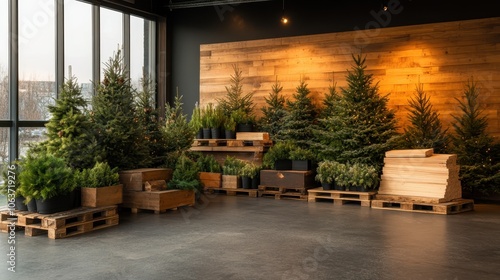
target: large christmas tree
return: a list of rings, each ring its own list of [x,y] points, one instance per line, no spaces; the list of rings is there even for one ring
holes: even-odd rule
[[[94,128],[88,117],[85,113],[87,103],[82,96],[81,89],[78,85],[76,78],[70,77],[62,86],[54,105],[49,105],[48,109],[51,114],[51,118],[46,125],[47,131],[47,140],[41,144],[46,148],[48,152],[60,158],[64,159],[67,165],[76,169],[91,168],[98,159],[99,161],[100,152],[97,146],[93,133]]]
[[[136,99],[136,105],[137,119],[142,129],[143,129],[142,134],[148,147],[150,162],[150,167],[158,167],[164,164],[166,155],[166,145],[164,135],[161,129],[163,125],[162,118],[160,118],[158,109],[155,106],[155,88],[151,78],[144,74],[141,83],[142,88],[138,93]]]
[[[392,140],[397,137],[396,128],[396,122],[393,111],[387,108],[388,96],[380,96],[378,92],[378,84],[374,84],[372,75],[365,72],[365,58],[359,55],[353,56],[354,62],[352,70],[348,72],[347,79],[348,86],[341,89],[342,95],[335,106],[331,116],[323,123],[327,132],[317,142],[321,141],[325,146],[319,151],[321,159],[329,159],[344,163],[349,162],[353,163],[357,162],[375,165],[380,172],[383,163],[383,159],[386,151],[392,149]]]
[[[142,133],[143,131],[141,125],[136,116],[134,100],[134,91],[132,87],[123,63],[123,59],[119,50],[109,60],[105,65],[103,82],[95,85],[95,94],[92,100],[92,104],[91,119],[95,126],[97,143],[103,150],[103,158],[112,168],[117,167],[121,170],[149,166],[149,152]]]
[[[455,121],[452,125],[454,129],[454,133],[452,136],[453,150],[458,156],[458,161],[460,165],[460,177],[462,186],[466,193],[475,193],[479,192],[485,194],[496,192],[500,192],[500,144],[495,142],[493,137],[487,134],[487,118],[480,107],[478,100],[479,95],[479,91],[475,82],[471,78],[466,85],[464,93],[465,100],[457,99],[462,114],[458,116],[453,115]]]
[[[272,90],[267,97],[264,97],[266,102],[267,106],[261,108],[263,116],[260,120],[260,124],[261,130],[270,134],[271,139],[274,139],[279,132],[282,128],[283,124],[283,120],[287,113],[285,105],[286,100],[284,96],[280,95],[283,88],[277,80],[272,86]]]
[[[449,139],[447,135],[447,130],[443,130],[439,118],[439,114],[433,110],[433,107],[430,101],[430,97],[426,95],[423,89],[423,85],[420,83],[416,85],[416,91],[414,97],[409,100],[409,106],[410,106],[408,118],[411,124],[411,125],[404,129],[404,147],[413,149],[424,148],[433,148],[435,153],[446,153],[448,147]]]
[[[317,112],[310,96],[310,91],[307,87],[307,84],[302,80],[300,84],[296,89],[296,91],[293,95],[294,100],[287,100],[287,114],[284,116],[283,121],[282,128],[277,135],[276,138],[281,141],[285,140],[290,141],[302,148],[309,148],[314,135],[313,130],[315,123]]]

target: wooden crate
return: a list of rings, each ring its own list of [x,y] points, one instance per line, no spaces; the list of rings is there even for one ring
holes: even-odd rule
[[[182,190],[166,190],[164,191],[153,191],[147,192],[125,191],[123,199],[122,207],[131,209],[132,213],[136,213],[141,210],[152,210],[155,214],[163,213],[170,209],[176,209],[181,206],[191,206],[195,204],[195,196],[194,191]]]
[[[306,189],[313,188],[317,187],[318,183],[314,179],[314,173],[311,171],[280,170],[279,170],[260,170],[260,180],[261,185],[272,187],[297,188],[301,188]]]
[[[229,189],[236,189],[241,188],[241,181],[239,177],[240,176],[232,175],[222,175],[222,188]]]
[[[222,183],[222,174],[220,173],[206,172],[199,172],[199,178],[202,185],[204,189],[211,188],[220,188]]]
[[[342,191],[334,190],[324,190],[321,186],[320,188],[310,189],[308,191],[308,202],[315,202],[322,199],[327,200],[331,200],[334,204],[338,204],[342,205],[351,202],[359,202],[361,206],[365,206],[370,207],[373,199],[377,191],[363,192]]]
[[[120,182],[123,186],[124,191],[144,191],[144,183],[147,181],[162,180],[169,181],[172,177],[173,170],[166,168],[140,168],[142,169],[137,169],[121,171],[119,172],[119,176]]]
[[[376,200],[372,200],[371,208],[375,209],[392,210],[421,213],[440,214],[445,215],[452,214],[456,214],[464,212],[471,211],[474,209],[474,204],[473,200],[469,199],[458,199],[449,202],[441,203],[423,203],[408,201],[392,201]]]
[[[99,207],[113,205],[121,204],[123,199],[123,185],[119,183],[119,185],[103,187],[99,188],[81,188],[81,206],[86,207]]]

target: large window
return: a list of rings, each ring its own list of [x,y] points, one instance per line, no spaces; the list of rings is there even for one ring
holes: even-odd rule
[[[92,6],[82,2],[74,0],[66,0],[64,3],[64,33],[65,55],[65,78],[73,76],[77,79],[82,88],[82,94],[88,101],[92,93]]]
[[[93,90],[93,85],[100,82],[95,75],[101,75],[106,63],[119,49],[125,54],[131,54],[130,68],[133,73],[134,83],[138,83],[144,69],[152,78],[155,71],[155,22],[142,18],[100,6],[99,1],[57,0],[0,0],[0,163],[19,158],[24,155],[31,143],[46,140],[44,124],[51,118],[48,107],[57,97],[58,84],[63,73],[65,79],[74,76],[82,88],[83,96],[90,100]],[[11,36],[9,25],[19,33]],[[123,24],[128,22],[132,21],[130,29]],[[64,65],[60,64],[59,58],[64,58]],[[64,30],[64,34],[58,34],[59,30]],[[17,16],[9,13],[17,11]],[[131,31],[124,37],[123,33]],[[19,20],[9,22],[13,18]],[[62,45],[65,48],[55,48]],[[62,29],[55,28],[62,25]],[[96,47],[101,48],[94,52]]]
[[[140,88],[140,81],[144,75],[145,75],[154,81],[154,69],[155,61],[153,52],[155,44],[154,38],[155,38],[155,28],[154,22],[146,19],[134,16],[130,16],[130,77],[133,86],[138,89]]]
[[[50,117],[46,107],[56,98],[55,85],[55,22],[54,1],[38,0],[32,0],[30,1],[19,1],[19,104],[18,104],[20,120],[46,120]]]
[[[101,66],[101,80],[103,76],[103,70],[105,63],[108,63],[109,59],[120,49],[122,49],[123,45],[123,14],[106,8],[101,8],[100,11],[101,20],[100,21],[101,26],[100,30],[101,34],[100,38]],[[123,56],[123,50],[122,53]]]
[[[0,0],[0,120],[8,119],[9,110],[8,91],[9,87],[8,78],[8,19],[8,0]],[[0,132],[0,140],[3,139],[1,130]],[[1,146],[2,142],[0,142]]]

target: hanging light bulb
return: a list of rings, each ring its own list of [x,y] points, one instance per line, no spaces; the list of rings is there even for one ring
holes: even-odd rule
[[[281,21],[283,24],[287,24],[288,23],[288,19],[285,15],[285,0],[283,0],[283,4],[282,13]]]

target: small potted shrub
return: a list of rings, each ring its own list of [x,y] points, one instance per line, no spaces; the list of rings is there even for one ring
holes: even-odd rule
[[[197,163],[191,159],[184,153],[179,157],[177,162],[171,179],[168,184],[168,188],[170,189],[191,190],[198,194],[201,192],[201,185],[198,176],[199,169]]]
[[[350,191],[367,191],[373,189],[377,187],[380,180],[378,173],[375,167],[367,164],[355,163],[350,166],[348,172],[348,181]]]
[[[221,129],[224,123],[225,118],[222,109],[218,106],[216,106],[213,111],[212,118],[210,119],[210,123],[209,125],[211,129],[211,138],[214,139],[218,139],[222,138],[221,135]]]
[[[290,152],[295,149],[296,149],[295,145],[287,141],[282,141],[284,142],[279,142],[274,145],[264,154],[263,159],[263,165],[267,168],[278,170],[292,170],[292,162],[290,158]]]
[[[199,171],[199,178],[203,188],[220,188],[222,181],[222,168],[218,161],[217,161],[213,155],[209,154],[210,155],[201,155],[196,161]]]
[[[119,184],[119,177],[118,168],[111,168],[107,162],[97,162],[92,168],[84,169],[76,174],[77,183],[81,188],[81,205],[87,207],[97,207],[121,204],[123,199],[123,184]]]
[[[296,148],[298,149],[291,150],[290,153],[290,158],[292,161],[292,170],[306,171],[314,169],[313,165],[315,161],[316,157],[314,153],[311,150],[303,148]]]
[[[241,169],[245,166],[245,162],[241,160],[231,156],[227,156],[222,167],[222,182],[223,188],[232,188],[230,189],[240,188],[241,184],[241,177],[240,179]]]
[[[224,122],[225,136],[226,139],[235,139],[236,137],[236,123],[232,117],[228,117],[230,118],[226,118]]]
[[[19,170],[17,163],[13,163],[9,164],[4,164],[2,168],[2,172],[3,184],[0,185],[0,194],[6,197],[9,208],[12,208],[12,204],[16,210],[24,211],[28,211],[28,207],[25,203],[25,197],[21,194],[21,190],[19,188],[19,182],[18,178]],[[33,205],[35,202],[33,199]]]
[[[202,121],[201,110],[197,103],[194,108],[189,123],[189,124],[196,133],[196,139],[203,139],[203,128]]]
[[[247,189],[251,189],[256,187],[253,186],[257,185],[258,186],[257,180],[259,176],[260,168],[260,166],[255,164],[256,163],[248,162],[242,167],[240,175],[241,176],[242,188]]]
[[[237,132],[252,132],[255,121],[254,117],[245,112],[243,109],[239,109],[234,111],[231,113],[231,118],[233,118],[237,125]]]
[[[201,121],[202,127],[203,139],[211,139],[211,126],[213,123],[214,108],[212,103],[209,103],[206,107],[201,110]]]
[[[315,179],[321,183],[324,190],[328,190],[333,189],[342,191],[345,190],[345,185],[342,181],[342,176],[346,175],[347,170],[346,165],[335,161],[330,160],[326,160],[319,163],[316,169],[317,173]]]
[[[48,214],[73,209],[75,206],[76,197],[74,191],[76,186],[73,174],[73,170],[67,166],[64,160],[51,154],[44,152],[38,152],[34,153],[29,153],[21,162],[22,168],[19,177],[20,184],[19,188],[21,192],[26,198],[29,203],[33,198],[36,202],[36,211],[42,214]]]

